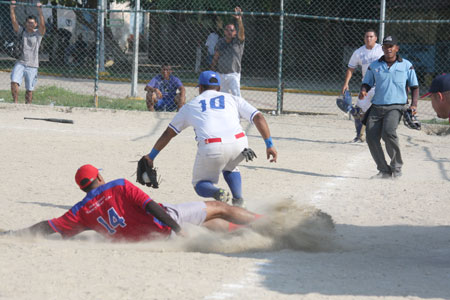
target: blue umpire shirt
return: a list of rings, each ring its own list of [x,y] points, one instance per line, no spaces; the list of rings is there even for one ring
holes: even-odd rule
[[[371,63],[366,73],[362,83],[368,85],[372,88],[376,85],[376,90],[371,102],[375,105],[382,105],[405,104],[407,103],[407,93],[406,86],[413,87],[419,86],[416,74],[412,64],[408,60],[404,59],[397,55],[397,58],[393,65],[389,68],[383,56],[379,59]]]

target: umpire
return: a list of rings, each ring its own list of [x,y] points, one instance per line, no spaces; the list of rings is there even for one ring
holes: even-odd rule
[[[413,65],[407,60],[402,58],[397,54],[399,50],[396,37],[392,36],[386,36],[383,40],[382,46],[384,54],[381,58],[370,64],[366,73],[360,90],[359,99],[363,99],[367,94],[370,89],[376,85],[376,89],[372,101],[372,105],[366,115],[366,133],[368,146],[372,156],[377,166],[379,173],[371,178],[396,178],[402,175],[401,169],[403,164],[399,144],[399,140],[396,131],[403,112],[408,101],[407,91],[408,87],[411,91],[412,102],[410,107],[415,115],[419,93],[418,80]],[[387,164],[381,143],[381,137],[385,143],[386,150],[391,160],[390,165]]]

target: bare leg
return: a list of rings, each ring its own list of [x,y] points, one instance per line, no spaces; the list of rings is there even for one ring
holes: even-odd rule
[[[147,92],[146,97],[146,104],[149,111],[154,111],[154,106],[156,102],[156,93],[151,92]]]
[[[12,97],[14,101],[14,103],[18,103],[19,84],[15,82],[11,82],[11,91]]]
[[[202,226],[203,226],[212,231],[221,232],[225,232],[229,231],[230,224],[231,223],[222,219],[216,218],[203,223]]]
[[[32,102],[32,97],[33,99],[32,93],[34,92],[30,91],[27,90],[25,96],[25,103],[27,104],[31,104]]]
[[[206,217],[205,222],[215,219],[222,219],[235,224],[248,224],[254,221],[259,217],[255,214],[247,210],[240,207],[231,206],[222,202],[216,201],[205,201],[207,214]]]

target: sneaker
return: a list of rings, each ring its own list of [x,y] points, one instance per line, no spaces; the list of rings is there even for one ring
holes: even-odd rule
[[[371,179],[387,179],[392,177],[392,174],[389,172],[384,172],[380,171],[380,172],[370,178]]]
[[[357,136],[358,137],[356,137],[351,141],[354,143],[363,143],[364,142],[361,138]]]
[[[230,201],[231,200],[231,196],[229,192],[228,192],[223,189],[219,189],[213,196],[214,199],[218,201],[220,201],[226,203]]]
[[[232,205],[235,206],[241,207],[242,208],[246,208],[245,202],[243,198],[235,198],[233,197],[232,201]]]
[[[397,170],[399,171],[393,171],[392,173],[392,177],[395,179],[397,179],[402,176],[402,174],[401,170]]]

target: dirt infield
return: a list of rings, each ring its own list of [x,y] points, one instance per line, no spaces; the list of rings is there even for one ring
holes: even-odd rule
[[[58,236],[31,239],[0,237],[0,299],[326,299],[450,299],[449,279],[450,275],[450,200],[450,139],[445,136],[429,135],[424,131],[409,130],[401,124],[399,131],[404,162],[403,177],[397,180],[374,180],[368,179],[377,172],[366,144],[348,142],[354,137],[353,124],[344,115],[321,117],[289,115],[285,116],[266,116],[280,160],[272,165],[264,158],[265,146],[255,127],[243,122],[251,147],[258,155],[256,161],[242,164],[241,169],[244,184],[244,194],[250,210],[268,214],[273,226],[262,225],[257,231],[247,231],[235,236],[214,235],[197,228],[190,228],[191,238],[172,241],[119,244],[109,243],[93,233],[84,233],[69,241],[64,241]],[[91,163],[102,169],[106,181],[123,177],[133,182],[137,159],[148,151],[173,117],[173,113],[157,113],[17,105],[0,103],[0,171],[1,192],[0,229],[18,229],[62,214],[84,196],[74,183],[75,170],[82,164]],[[193,130],[187,129],[174,139],[155,161],[163,180],[158,190],[142,188],[157,201],[175,203],[199,200],[191,185],[191,175],[196,149]],[[64,124],[34,120],[24,120],[24,117],[72,119],[75,124]],[[332,216],[336,231],[330,231],[328,220],[324,215]]]

